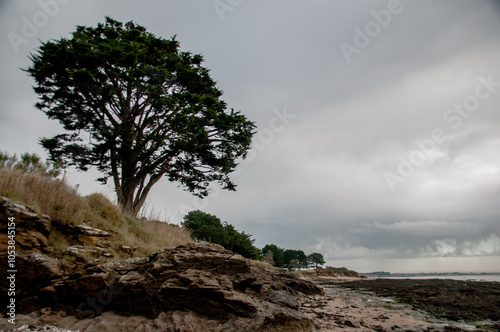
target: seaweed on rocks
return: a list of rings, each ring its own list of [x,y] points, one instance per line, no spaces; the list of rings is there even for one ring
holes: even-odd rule
[[[338,286],[359,290],[372,292],[380,296],[396,298],[398,302],[409,304],[416,308],[424,310],[436,316],[456,321],[462,320],[467,321],[480,321],[485,320],[500,321],[500,283],[496,282],[462,281],[446,279],[377,279],[371,280],[366,279],[342,283]]]

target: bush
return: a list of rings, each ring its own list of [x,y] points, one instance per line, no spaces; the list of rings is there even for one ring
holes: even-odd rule
[[[184,218],[183,226],[192,231],[192,234],[194,238],[200,241],[206,241],[216,243],[221,245],[228,250],[230,250],[247,258],[256,259],[260,258],[259,250],[253,246],[255,240],[251,238],[253,235],[237,231],[233,226],[225,222],[224,223],[216,216],[197,210],[189,212]]]
[[[63,168],[60,162],[55,163],[48,161],[42,162],[41,157],[36,154],[25,153],[21,155],[19,160],[16,155],[10,155],[5,152],[0,152],[0,168],[14,169],[18,169],[27,172],[37,172],[55,178],[59,176]]]
[[[285,263],[284,250],[283,248],[280,248],[274,244],[268,244],[262,249],[262,253],[265,254],[269,252],[273,253],[272,254],[272,260],[275,267],[283,268]]]

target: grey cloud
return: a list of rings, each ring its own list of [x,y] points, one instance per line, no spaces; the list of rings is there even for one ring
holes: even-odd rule
[[[213,214],[254,235],[258,247],[272,242],[282,247],[324,252],[330,264],[341,263],[353,269],[409,269],[409,261],[424,269],[433,258],[448,259],[446,268],[466,269],[471,258],[498,259],[499,215],[498,200],[500,196],[499,117],[500,87],[455,129],[443,117],[444,111],[473,93],[479,78],[491,76],[500,83],[498,1],[401,1],[402,11],[348,63],[339,45],[343,42],[353,43],[355,26],[361,28],[374,19],[372,12],[387,9],[389,1],[273,1],[244,1],[225,14],[222,21],[210,0],[193,6],[183,1],[150,1],[146,4],[132,1],[69,2],[15,54],[6,36],[10,31],[20,32],[23,16],[31,17],[41,8],[37,2],[6,1],[0,5],[0,33],[3,52],[0,56],[2,74],[0,108],[0,149],[19,154],[28,150],[44,153],[37,143],[38,137],[58,134],[61,127],[33,107],[36,97],[31,88],[32,81],[19,69],[29,63],[27,57],[43,40],[69,35],[77,25],[94,25],[108,15],[123,21],[133,20],[165,38],[177,35],[183,49],[202,54],[230,107],[241,110],[263,130],[269,129],[276,110],[285,109],[296,117],[264,143],[256,138],[262,148],[256,150],[252,160],[242,161],[240,173],[233,176],[239,191],[232,193],[217,191],[205,201],[199,201],[165,180],[153,189],[150,204],[178,222],[183,219],[181,210],[186,207],[198,208]],[[418,147],[414,141],[430,139],[435,128],[441,128],[449,139],[437,145],[438,155],[427,159],[391,191],[384,178],[385,171],[397,174],[401,158],[408,158]],[[112,188],[99,188],[93,180],[95,172],[68,175],[84,192],[104,190],[112,196]],[[441,269],[434,260],[432,267]]]

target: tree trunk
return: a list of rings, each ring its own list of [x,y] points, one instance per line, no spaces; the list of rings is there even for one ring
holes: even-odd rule
[[[130,187],[132,186],[128,185],[122,185],[120,189],[121,195],[118,195],[118,204],[120,204],[124,212],[134,217],[136,217],[139,211],[136,211],[134,208],[133,196],[135,189]]]
[[[127,181],[122,179],[122,184],[117,193],[119,192],[118,198],[118,202],[126,213],[134,217],[136,217],[140,211],[143,206],[150,191],[153,185],[159,181],[163,174],[159,174],[151,177],[148,182],[146,186],[143,188],[138,185],[142,182],[135,178],[133,181]]]
[[[159,181],[163,174],[159,174],[161,175],[156,175],[151,177],[145,187],[140,186],[136,194],[136,196],[133,202],[133,207],[136,214],[140,211],[143,206],[150,191],[154,184],[155,184]]]

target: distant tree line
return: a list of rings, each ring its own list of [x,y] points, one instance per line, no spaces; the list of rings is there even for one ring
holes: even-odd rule
[[[281,248],[273,244],[267,244],[262,250],[262,254],[263,260],[274,266],[282,268],[286,268],[290,270],[311,268],[312,267],[317,268],[325,263],[324,256],[320,253],[313,253],[306,255],[302,250],[286,249]]]
[[[262,260],[274,266],[291,270],[300,269],[305,269],[313,267],[317,268],[326,263],[321,253],[313,253],[306,255],[302,250],[286,249],[281,248],[274,244],[268,244],[261,250],[253,245],[255,241],[250,234],[236,230],[233,225],[222,221],[216,216],[197,210],[189,212],[184,218],[183,224],[187,229],[191,230],[194,238],[199,241],[206,241],[219,244],[225,248],[243,256],[244,257],[258,260]]]

